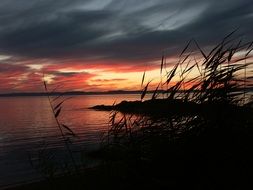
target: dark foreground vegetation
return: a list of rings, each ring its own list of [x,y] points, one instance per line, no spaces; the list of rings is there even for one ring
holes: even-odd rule
[[[150,100],[143,101],[148,90],[149,82],[144,86],[140,101],[132,102],[124,102],[111,106],[97,106],[93,108],[111,111],[110,123],[111,127],[108,132],[103,138],[101,149],[90,154],[91,157],[101,159],[101,164],[93,169],[86,170],[76,174],[22,187],[18,189],[73,189],[110,189],[149,188],[160,189],[253,189],[252,179],[253,159],[252,149],[253,141],[253,114],[252,99],[247,90],[252,87],[250,55],[252,48],[252,43],[243,43],[239,38],[233,38],[232,32],[207,54],[201,49],[195,41],[189,43],[180,55],[178,63],[168,72],[164,54],[162,58],[161,69],[161,81],[154,92]],[[198,48],[198,52],[190,51],[193,44]],[[144,72],[142,83],[143,85],[146,77]],[[178,82],[172,82],[174,78]]]

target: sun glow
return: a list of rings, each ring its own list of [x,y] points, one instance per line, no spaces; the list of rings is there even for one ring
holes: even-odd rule
[[[48,74],[44,76],[43,80],[48,84],[52,84],[54,81],[54,77],[56,76],[49,74]]]

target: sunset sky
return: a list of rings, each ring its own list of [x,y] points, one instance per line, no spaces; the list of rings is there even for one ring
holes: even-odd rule
[[[129,0],[1,0],[0,7],[0,93],[23,92],[43,92],[42,75],[44,71],[48,84],[62,84],[61,90],[101,91],[114,90],[139,90],[143,71],[147,70],[148,79],[159,77],[160,62],[161,56],[165,51],[167,64],[172,65],[176,62],[178,55],[190,39],[196,39],[204,50],[215,44],[234,29],[239,28],[239,33],[245,35],[244,39],[253,40],[253,0]]]

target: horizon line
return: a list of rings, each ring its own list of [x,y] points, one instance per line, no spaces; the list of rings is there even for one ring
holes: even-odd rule
[[[0,97],[7,97],[24,96],[45,96],[50,95],[48,96],[65,95],[94,95],[113,94],[141,94],[142,92],[142,90],[111,90],[107,91],[77,91],[55,92],[16,92],[4,93],[0,93]],[[237,91],[239,91],[244,90],[253,92],[253,88],[249,88],[247,89],[237,89]],[[167,91],[165,90],[159,90],[156,92],[161,93],[163,93]],[[154,93],[155,90],[150,90],[145,93]],[[179,90],[179,92],[185,91],[183,90]],[[197,91],[195,90],[194,90],[192,91]]]

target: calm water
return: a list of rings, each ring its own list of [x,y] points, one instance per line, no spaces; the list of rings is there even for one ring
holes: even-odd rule
[[[55,152],[61,152],[64,146],[61,140],[59,140],[59,130],[58,130],[48,102],[46,97],[10,97],[8,98],[0,98],[0,106],[1,104],[0,116],[0,188],[12,184],[17,184],[33,180],[37,180],[41,178],[40,174],[31,166],[29,156],[38,153],[38,150],[46,146],[50,148]],[[83,96],[76,96],[65,103],[60,117],[60,121],[69,126],[79,136],[74,140],[72,149],[83,149],[87,152],[99,147],[100,138],[102,132],[108,130],[108,120],[109,112],[100,111],[96,111],[86,108],[100,104],[108,104],[108,105],[125,100],[135,100],[141,97],[138,95],[94,95],[90,96],[87,95]]]

